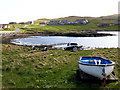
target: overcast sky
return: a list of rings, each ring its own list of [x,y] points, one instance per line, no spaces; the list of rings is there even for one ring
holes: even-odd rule
[[[24,21],[23,22],[31,20],[35,20],[41,18],[57,18],[69,16],[89,16],[96,17],[110,15],[119,13],[118,12],[118,4],[119,0],[0,0],[0,24],[9,23],[11,21],[20,22]]]

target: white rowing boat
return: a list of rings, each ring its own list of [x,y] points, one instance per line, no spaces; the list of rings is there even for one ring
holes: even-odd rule
[[[93,57],[85,56],[87,57],[83,56],[81,57],[80,57],[78,61],[79,65],[79,69],[80,69],[84,72],[93,76],[100,78],[101,80],[105,78],[105,76],[107,76],[112,72],[114,68],[115,62],[112,61],[108,59],[106,59],[102,57]]]

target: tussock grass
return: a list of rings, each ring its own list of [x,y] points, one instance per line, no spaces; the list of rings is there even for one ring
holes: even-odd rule
[[[112,60],[116,62],[115,70],[114,70],[118,78],[120,78],[120,74],[118,74],[120,71],[117,69],[120,69],[120,64],[118,63],[119,59],[118,54],[118,49],[114,48],[108,49],[102,49],[88,50],[75,52],[60,50],[47,50],[49,51],[33,50],[32,53],[28,50],[24,51],[24,47],[22,46],[13,45],[7,44],[3,44],[2,47],[2,77],[3,79],[2,80],[3,88],[92,88],[92,86],[96,87],[97,88],[103,88],[103,86],[98,83],[94,82],[83,82],[77,79],[76,77],[76,73],[74,70],[78,69],[78,65],[77,61],[80,56],[99,56],[108,57]],[[119,81],[118,82],[114,82],[106,85],[110,88],[117,87],[115,88],[119,87],[120,83]],[[26,48],[30,49],[29,47]]]

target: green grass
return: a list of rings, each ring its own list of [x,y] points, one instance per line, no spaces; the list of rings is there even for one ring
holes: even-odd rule
[[[44,26],[36,25],[31,25],[26,28],[26,29],[35,31],[36,32],[47,32],[45,31],[53,32],[66,33],[73,32],[80,33],[82,29],[83,30],[118,30],[118,25],[112,25],[108,27],[105,27],[101,28],[97,26],[98,24],[91,22],[86,25],[48,25]],[[25,32],[27,32],[26,30]]]
[[[118,30],[119,25],[111,25],[107,27],[98,27],[99,23],[95,22],[91,22],[86,25],[47,25],[43,26],[39,25],[34,25],[36,24],[30,25],[29,23],[29,26],[25,28],[24,27],[23,29],[24,25],[17,24],[13,25],[10,25],[10,28],[1,30],[4,31],[14,31],[16,27],[17,28],[20,28],[21,32],[18,33],[39,33],[43,32],[44,33],[48,32],[59,33],[81,33],[82,31],[80,30],[102,30],[100,31],[107,30],[111,30],[115,31],[113,30]],[[32,30],[33,31],[28,31],[28,30]]]
[[[108,57],[112,60],[116,62],[115,69],[116,70],[114,70],[118,78],[120,78],[120,74],[118,74],[120,71],[118,73],[118,69],[120,69],[120,65],[118,62],[119,59],[118,54],[118,49],[114,48],[108,49],[100,49],[81,51],[75,52],[60,50],[49,50],[45,52],[40,50],[32,51],[31,51],[29,47],[27,47],[25,52],[24,50],[25,49],[21,46],[7,44],[3,44],[2,47],[2,70],[3,68],[2,77],[2,82],[3,88],[92,88],[93,86],[97,88],[104,88],[103,86],[98,83],[100,82],[83,82],[77,79],[76,76],[76,71],[73,71],[77,69],[78,69],[78,65],[77,61],[80,56],[91,56],[91,55],[95,56],[99,56]],[[115,82],[107,84],[107,87],[112,88],[118,88],[120,83],[120,82]]]

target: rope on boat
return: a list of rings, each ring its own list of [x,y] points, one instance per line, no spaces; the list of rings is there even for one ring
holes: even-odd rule
[[[103,73],[102,74],[104,77],[104,88],[106,86],[107,74],[105,73],[105,69],[107,65],[107,63],[103,68]]]

